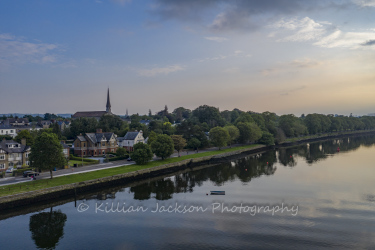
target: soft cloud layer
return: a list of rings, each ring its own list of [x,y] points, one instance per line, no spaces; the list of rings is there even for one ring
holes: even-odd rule
[[[355,3],[360,6],[365,7],[375,7],[375,0],[354,0],[354,4]]]
[[[18,38],[10,34],[0,34],[0,60],[1,68],[7,68],[15,64],[34,63],[51,63],[56,61],[56,56],[51,52],[58,48],[58,45],[54,44],[26,42],[24,39]]]
[[[270,34],[269,37],[274,37],[278,34],[285,37],[277,40],[280,41],[285,41],[300,42],[313,41],[313,45],[326,48],[342,48],[357,49],[363,47],[363,45],[372,45],[372,42],[375,38],[375,31],[359,32],[345,32],[337,28],[332,24],[328,22],[317,22],[308,17],[300,19],[294,18],[287,20],[283,19],[270,26],[275,29],[280,29],[284,32],[277,31]]]
[[[138,69],[137,71],[139,75],[144,76],[150,77],[160,75],[167,75],[171,73],[183,70],[185,68],[179,65],[170,65],[172,66],[162,67],[157,67],[149,69]]]
[[[205,39],[217,42],[222,42],[228,40],[227,38],[223,37],[205,37]]]

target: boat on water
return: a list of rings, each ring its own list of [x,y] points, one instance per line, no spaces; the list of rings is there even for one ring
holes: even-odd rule
[[[210,191],[211,195],[225,195],[225,191]]]

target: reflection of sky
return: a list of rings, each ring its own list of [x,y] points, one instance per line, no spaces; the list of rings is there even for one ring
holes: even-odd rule
[[[367,147],[362,146],[353,151],[343,151],[309,165],[303,157],[294,155],[294,160],[298,163],[293,167],[286,167],[279,163],[275,163],[277,171],[272,175],[254,178],[245,185],[236,179],[218,186],[211,181],[204,181],[202,186],[195,185],[193,193],[174,193],[171,200],[158,201],[153,198],[141,201],[134,200],[129,187],[117,193],[115,199],[85,201],[90,207],[86,212],[78,213],[73,202],[53,208],[59,209],[68,216],[64,229],[64,237],[59,241],[58,249],[94,249],[103,248],[107,249],[158,248],[214,248],[276,247],[305,247],[370,248],[375,247],[375,216],[374,212],[375,206],[373,185],[375,178],[372,157],[375,146]],[[0,230],[9,240],[3,242],[5,249],[16,247],[34,246],[28,227],[30,214],[0,221]],[[298,215],[282,214],[257,214],[253,216],[248,214],[212,212],[212,205],[215,201],[230,207],[234,205],[272,205],[299,206]],[[123,204],[125,208],[140,206],[149,209],[145,212],[124,213],[95,213],[95,204],[113,202]],[[180,205],[208,207],[207,212],[186,214],[170,213],[150,213],[157,205],[174,206],[176,202]],[[217,196],[205,195],[212,190],[226,190],[226,196]],[[13,240],[13,237],[23,237],[23,241]]]

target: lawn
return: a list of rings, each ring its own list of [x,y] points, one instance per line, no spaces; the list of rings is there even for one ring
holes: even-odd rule
[[[219,150],[204,152],[190,155],[186,155],[179,157],[170,158],[163,160],[158,160],[149,162],[145,165],[134,165],[122,166],[114,168],[99,170],[86,173],[70,175],[66,176],[58,177],[51,179],[45,179],[32,181],[16,184],[9,185],[0,187],[0,197],[36,190],[68,184],[70,184],[84,181],[96,179],[104,177],[136,171],[166,164],[180,161],[188,159],[192,159],[200,157],[210,156],[234,151],[262,146],[263,145],[252,144],[254,145],[249,145],[230,148]]]

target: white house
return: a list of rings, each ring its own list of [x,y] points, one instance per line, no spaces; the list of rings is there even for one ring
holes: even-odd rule
[[[140,142],[145,143],[145,139],[144,139],[142,130],[133,132],[127,132],[125,136],[126,137],[117,137],[117,142],[120,148],[121,147],[125,148],[129,151],[133,151],[133,148],[135,144]]]
[[[8,135],[14,138],[16,136],[17,136],[16,128],[12,127],[14,126],[8,125],[0,125],[0,135]]]

